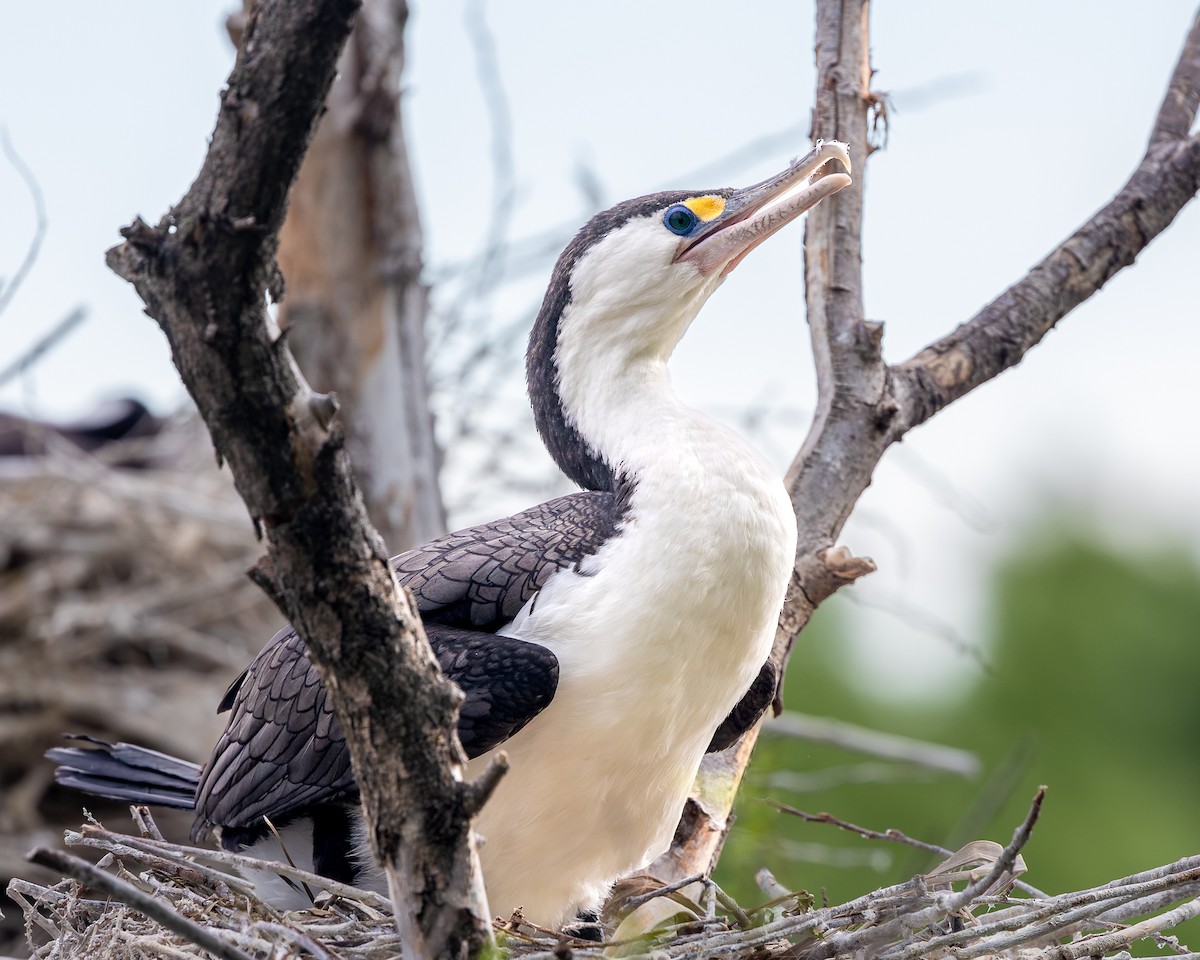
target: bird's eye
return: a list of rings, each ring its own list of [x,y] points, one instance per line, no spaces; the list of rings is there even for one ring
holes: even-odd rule
[[[667,229],[680,236],[685,236],[693,230],[698,222],[698,218],[690,209],[683,205],[675,205],[668,209],[664,217],[664,223]]]

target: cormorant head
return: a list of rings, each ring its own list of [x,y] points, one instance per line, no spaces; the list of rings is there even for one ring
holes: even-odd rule
[[[583,396],[643,361],[654,364],[666,361],[703,304],[729,273],[757,245],[827,197],[851,183],[848,173],[830,172],[815,176],[831,160],[850,170],[850,159],[845,144],[824,141],[780,174],[746,188],[663,192],[627,201],[592,217],[561,254],[530,338],[527,370],[536,423],[552,454],[567,474],[586,488],[605,488],[612,478],[601,457],[577,454],[587,443],[576,428]]]
[[[706,299],[741,260],[761,242],[823,199],[850,183],[849,175],[836,171],[812,181],[813,174],[834,159],[850,170],[849,156],[844,144],[824,142],[780,174],[748,188],[687,192],[666,192],[628,201],[598,215],[589,222],[563,254],[555,271],[569,274],[569,302],[564,305],[570,316],[559,321],[560,350],[569,323],[571,338],[595,348],[600,340],[619,339],[631,353],[646,350],[668,356]]]

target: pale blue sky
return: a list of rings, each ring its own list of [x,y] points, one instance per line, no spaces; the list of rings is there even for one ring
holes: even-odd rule
[[[970,316],[1116,192],[1140,155],[1162,91],[1193,14],[1193,0],[1156,0],[1132,13],[1127,2],[942,2],[877,3],[873,32],[877,86],[896,95],[890,143],[869,165],[865,256],[868,313],[886,323],[887,354],[901,359]],[[1193,204],[1149,252],[1061,326],[1019,367],[937,418],[889,456],[845,536],[852,548],[875,555],[883,569],[860,588],[864,599],[888,604],[897,597],[944,618],[972,641],[980,641],[980,577],[988,561],[1048,498],[1078,502],[1129,548],[1165,532],[1194,544],[1200,539],[1200,449],[1190,395],[1200,363],[1200,313],[1194,283],[1200,256],[1200,205]],[[135,390],[165,410],[183,399],[161,335],[129,288],[105,270],[102,253],[135,213],[154,221],[179,197],[198,169],[232,54],[222,26],[228,0],[67,2],[49,7],[25,4],[9,8],[0,42],[0,121],[42,184],[51,223],[38,267],[0,322],[0,367],[79,303],[91,308],[89,322],[24,381],[0,391],[0,405],[67,416],[98,396]],[[724,172],[718,183],[678,180],[764,135],[807,122],[812,86],[810,3],[528,2],[487,6],[511,108],[517,199],[509,235],[516,238],[587,217],[573,173],[582,162],[598,174],[605,203],[667,186],[748,184],[807,149],[802,136]],[[481,244],[493,201],[490,133],[461,2],[414,2],[407,90],[408,123],[433,268],[472,254]],[[803,320],[798,227],[793,227],[749,257],[703,313],[673,364],[682,394],[719,414],[767,397],[783,411],[811,408],[813,385]],[[861,621],[867,676],[894,676],[897,659],[934,678],[953,656],[924,632],[877,614]],[[0,276],[12,274],[33,229],[31,204],[13,170],[0,163]],[[985,519],[986,534],[970,528],[919,475],[930,465]],[[501,298],[501,317],[518,316],[546,278],[544,273]],[[782,462],[804,435],[800,417],[776,432],[774,456]]]

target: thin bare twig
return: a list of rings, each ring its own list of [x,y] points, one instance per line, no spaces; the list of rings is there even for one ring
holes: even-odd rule
[[[464,22],[474,50],[479,86],[486,102],[491,134],[491,156],[494,198],[483,251],[478,260],[476,278],[469,295],[478,297],[490,291],[502,273],[502,254],[516,196],[512,135],[512,120],[493,34],[487,20],[487,0],[472,0],[464,10]]]
[[[1033,799],[1025,819],[1015,832],[1012,839],[987,873],[971,883],[961,892],[953,896],[947,906],[949,912],[956,913],[965,908],[972,900],[989,892],[1006,874],[1010,874],[1021,850],[1027,843],[1039,816],[1046,792],[1046,786],[1040,786]]]
[[[229,943],[209,929],[184,917],[164,901],[157,899],[134,886],[84,861],[61,852],[44,848],[37,848],[28,855],[31,861],[71,877],[132,907],[176,934],[196,944],[222,960],[254,960],[249,954]]]
[[[35,231],[22,262],[7,284],[0,284],[0,314],[2,314],[35,264],[47,230],[47,218],[43,194],[36,177],[20,157],[13,146],[6,127],[0,127],[0,148],[8,161],[26,185],[34,205],[36,220]]]
[[[781,812],[811,823],[830,825],[859,836],[865,839],[890,841],[903,844],[944,857],[952,856],[953,851],[941,846],[912,838],[898,830],[890,828],[883,832],[857,825],[826,812],[813,814],[774,800],[766,801]]]
[[[694,874],[653,889],[646,893],[628,898],[623,905],[627,910],[632,910],[654,899],[675,893],[694,883],[707,883],[708,879],[702,874]]]
[[[825,717],[817,717],[786,710],[775,718],[767,721],[763,728],[763,734],[783,736],[811,742],[829,744],[866,755],[901,761],[967,778],[977,777],[981,768],[980,760],[976,755],[968,751],[896,735]]]
[[[81,323],[88,317],[88,310],[82,306],[77,306],[21,355],[7,366],[0,370],[0,387],[28,371],[46,354],[54,348],[71,333]],[[7,290],[12,291],[13,287],[11,283]]]

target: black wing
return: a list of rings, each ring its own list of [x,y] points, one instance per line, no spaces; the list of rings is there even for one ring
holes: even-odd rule
[[[401,583],[412,589],[441,669],[463,689],[466,698],[460,710],[459,736],[469,757],[477,756],[501,743],[535,717],[552,699],[559,675],[556,657],[543,647],[490,633],[509,621],[556,571],[578,564],[612,535],[620,518],[611,493],[585,492],[555,499],[509,518],[457,532],[396,557],[392,562]],[[320,804],[351,801],[357,796],[346,745],[319,678],[298,635],[286,628],[274,637],[226,693],[219,710],[231,710],[231,718],[203,774],[197,796],[196,839],[214,824],[227,829],[223,836],[236,844],[258,834],[263,815],[277,823]]]
[[[513,619],[519,610],[557,571],[572,566],[593,553],[614,534],[621,519],[622,504],[609,492],[585,491],[550,500],[511,517],[455,532],[395,557],[391,562],[401,584],[412,590],[425,623],[438,623],[491,632]]]
[[[207,764],[198,787],[192,838],[196,843],[211,825],[226,829],[223,839],[241,843],[257,833],[263,815],[280,825],[299,812],[320,804],[353,798],[356,790],[345,742],[315,667],[309,662],[302,639],[293,631],[288,628],[277,633],[230,689],[220,707],[231,710],[231,717]]]
[[[442,671],[461,688],[466,697],[460,707],[457,731],[465,753],[472,759],[498,746],[521,729],[549,705],[557,688],[559,669],[557,658],[549,649],[536,644],[508,637],[465,630],[433,624],[427,632]]]
[[[750,688],[715,732],[706,752],[710,753],[726,749],[736,743],[739,738],[757,722],[775,698],[778,687],[778,672],[774,663],[768,658]]]
[[[358,796],[348,749],[316,669],[309,660],[302,640],[292,631],[275,638],[242,677],[232,705],[233,714],[205,770],[196,797],[197,820],[192,831],[196,840],[213,824],[224,828],[223,838],[237,845],[260,835],[263,815],[279,825],[296,815],[324,804],[353,801]],[[465,698],[460,708],[458,734],[468,758],[475,758],[505,741],[541,712],[552,700],[558,681],[558,661],[549,649],[517,639],[432,624],[426,630],[442,671],[463,690]]]

